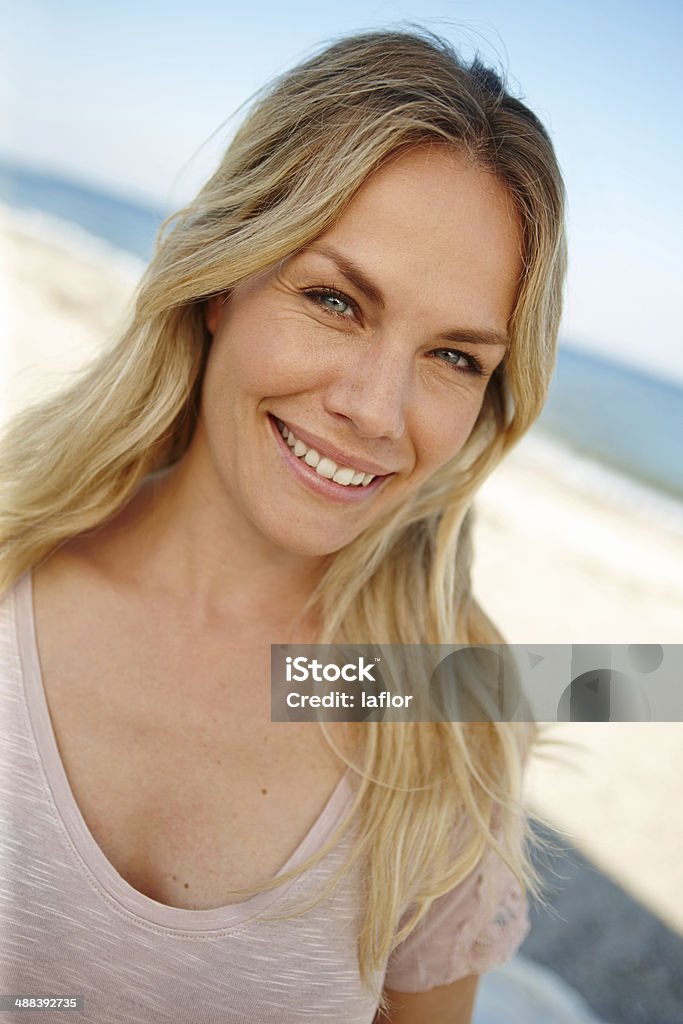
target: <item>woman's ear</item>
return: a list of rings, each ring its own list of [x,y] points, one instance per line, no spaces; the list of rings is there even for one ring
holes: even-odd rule
[[[206,300],[204,304],[204,318],[207,329],[212,338],[214,337],[221,324],[224,315],[229,293],[221,293]]]

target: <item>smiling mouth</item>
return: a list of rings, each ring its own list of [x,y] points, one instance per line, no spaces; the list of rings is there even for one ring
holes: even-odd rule
[[[328,457],[322,455],[315,449],[307,445],[295,435],[291,429],[281,420],[274,417],[274,421],[279,432],[295,457],[304,462],[321,477],[343,487],[354,488],[366,487],[374,480],[378,479],[377,474],[367,473],[349,466],[338,464]]]

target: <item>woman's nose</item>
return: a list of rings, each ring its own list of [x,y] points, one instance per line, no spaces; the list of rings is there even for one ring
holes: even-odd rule
[[[379,345],[372,345],[372,352],[367,349],[354,355],[327,387],[324,404],[329,413],[351,420],[359,436],[398,440],[405,431],[405,414],[410,385],[410,364],[403,354],[402,360]]]

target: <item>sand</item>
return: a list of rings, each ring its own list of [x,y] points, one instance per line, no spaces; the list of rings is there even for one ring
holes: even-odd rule
[[[478,502],[474,580],[479,599],[511,643],[683,643],[683,519],[674,507],[665,515],[659,502],[642,501],[640,509],[625,511],[617,482],[605,473],[594,486],[587,486],[554,451],[535,441],[523,441],[485,486]],[[678,798],[678,781],[683,775],[683,725],[679,723],[573,723],[544,726],[545,736],[570,741],[573,749],[562,751],[562,762],[549,762],[539,749],[529,769],[528,790],[530,804],[601,868],[672,927],[683,933],[683,870],[679,864],[683,841],[683,819]],[[0,415],[5,417],[59,385],[121,328],[130,303],[140,265],[77,232],[50,232],[44,218],[36,222],[5,209],[0,211],[2,333]]]

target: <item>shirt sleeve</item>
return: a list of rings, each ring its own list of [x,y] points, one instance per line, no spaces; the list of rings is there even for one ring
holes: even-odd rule
[[[385,980],[386,987],[403,992],[420,992],[456,981],[469,975],[478,975],[500,966],[513,956],[530,930],[527,901],[516,878],[494,850],[488,850],[472,873],[455,889],[436,900],[425,917],[413,931],[393,952],[388,962]]]

